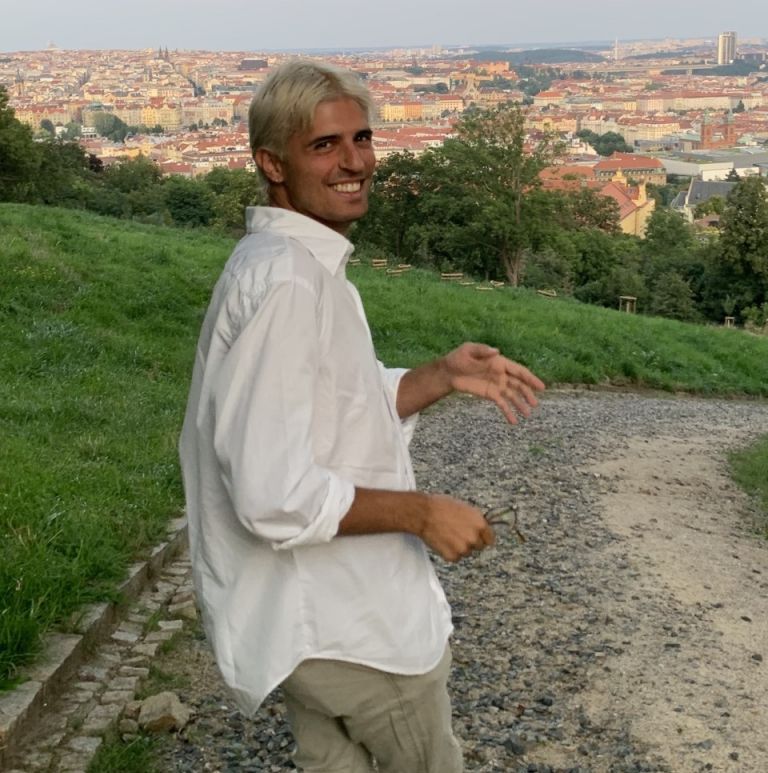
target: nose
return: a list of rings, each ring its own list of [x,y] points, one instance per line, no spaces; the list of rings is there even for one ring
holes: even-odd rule
[[[346,142],[342,145],[339,162],[341,167],[347,171],[358,173],[363,171],[365,167],[365,163],[360,149],[354,141]]]

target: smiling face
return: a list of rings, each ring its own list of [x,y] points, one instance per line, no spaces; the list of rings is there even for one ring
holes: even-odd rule
[[[372,133],[365,113],[357,102],[349,97],[320,102],[315,111],[312,124],[308,130],[296,133],[288,140],[283,158],[279,157],[262,147],[255,154],[256,161],[269,181],[270,203],[308,216],[344,235],[352,224],[368,211],[368,198],[375,161],[372,143]]]

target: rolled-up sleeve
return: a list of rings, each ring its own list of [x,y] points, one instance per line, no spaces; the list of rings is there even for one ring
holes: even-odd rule
[[[387,398],[396,413],[397,407],[397,395],[401,379],[409,370],[405,368],[387,368],[378,360],[379,368],[384,386],[387,393]],[[414,413],[404,419],[400,420],[403,433],[409,446],[414,435],[418,421],[419,413]]]
[[[235,340],[217,372],[211,398],[214,421],[214,447],[224,484],[239,521],[250,531],[279,550],[326,542],[336,536],[340,522],[354,500],[354,485],[314,462],[312,439],[314,400],[320,357],[315,295],[311,287],[298,281],[283,281],[270,288],[256,305],[249,320]]]

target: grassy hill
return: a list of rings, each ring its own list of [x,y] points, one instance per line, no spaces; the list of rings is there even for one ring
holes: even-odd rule
[[[181,513],[182,501],[176,451],[196,338],[210,291],[233,243],[208,233],[139,225],[68,210],[0,204],[0,431],[3,441],[0,463],[0,684],[13,679],[16,667],[35,652],[40,633],[63,619],[84,602],[110,598],[127,565],[160,538],[168,519]],[[479,292],[470,287],[448,286],[430,273],[413,271],[396,278],[363,265],[350,268],[350,276],[361,289],[380,357],[388,364],[414,365],[469,339],[487,341],[529,366],[547,382],[632,385],[724,395],[768,395],[768,341],[733,330],[714,329],[634,316],[509,289]]]

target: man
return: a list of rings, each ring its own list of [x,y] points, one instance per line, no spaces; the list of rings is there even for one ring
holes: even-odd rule
[[[428,556],[427,547],[451,562],[494,543],[493,531],[477,508],[449,497],[416,492],[407,445],[419,410],[456,390],[494,400],[510,422],[529,413],[543,384],[528,371],[483,344],[465,344],[434,363],[409,371],[386,369],[376,360],[360,299],[344,272],[353,247],[345,237],[351,225],[366,213],[374,165],[369,95],[355,75],[320,63],[293,61],[274,71],[254,98],[249,115],[250,143],[272,205],[247,210],[248,233],[234,250],[216,286],[200,336],[181,446],[194,575],[205,626],[224,677],[244,709],[253,713],[271,690],[281,684],[297,746],[295,762],[303,771],[369,773],[374,758],[381,773],[453,773],[462,769],[461,753],[452,732],[448,694],[450,611]]]

